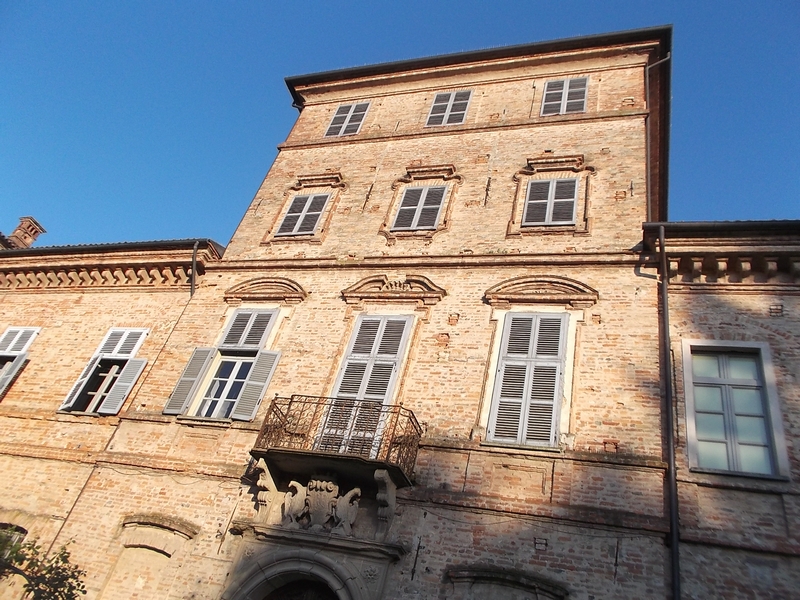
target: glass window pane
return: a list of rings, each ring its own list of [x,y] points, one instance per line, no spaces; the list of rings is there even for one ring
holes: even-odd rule
[[[764,409],[760,390],[751,388],[731,388],[731,392],[733,399],[735,414],[740,415],[744,414],[753,415],[764,415]]]
[[[725,443],[709,442],[698,442],[698,462],[700,467],[714,469],[729,470],[727,451],[727,447]]]
[[[769,449],[763,446],[753,446],[743,445],[738,447],[740,465],[742,472],[765,474],[772,474],[773,472]]]
[[[733,355],[729,357],[728,371],[729,369],[729,378],[736,379],[747,379],[758,380],[758,358],[754,356],[737,356]]]
[[[692,358],[693,370],[693,375],[701,377],[720,377],[719,361],[717,356],[711,355],[693,354]]]
[[[736,419],[737,441],[740,443],[753,443],[766,445],[768,442],[765,425],[765,421],[763,417],[737,416]]]
[[[237,371],[235,379],[238,380],[242,380],[246,379],[249,373],[252,366],[252,362],[243,362],[239,367],[238,371]]]
[[[243,381],[234,381],[230,387],[225,397],[230,400],[236,400],[239,396],[243,385]]]
[[[697,411],[710,412],[723,412],[722,399],[722,389],[718,387],[694,386],[695,407]]]
[[[713,414],[697,413],[695,421],[697,438],[704,440],[720,440],[724,441],[726,438],[725,433],[724,420],[722,415]]]
[[[220,364],[215,378],[228,379],[231,375],[236,364],[234,361],[223,360]]]

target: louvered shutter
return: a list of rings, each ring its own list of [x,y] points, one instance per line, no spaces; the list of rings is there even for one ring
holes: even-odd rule
[[[403,199],[397,213],[392,230],[399,230],[412,229],[416,215],[422,196],[424,188],[407,188],[404,193]]]
[[[276,234],[277,235],[289,235],[294,233],[296,227],[305,208],[306,204],[309,199],[309,196],[296,196],[293,200]]]
[[[340,375],[335,394],[336,398],[325,420],[322,437],[323,449],[345,451],[366,456],[370,455],[375,437],[380,428],[381,407],[389,398],[409,328],[410,317],[362,317]]]
[[[566,318],[559,315],[512,315],[507,316],[508,320],[503,340],[490,422],[490,437],[497,441],[546,445],[555,445],[555,417],[558,404],[565,351],[564,346]]]
[[[535,180],[529,182],[527,199],[522,224],[526,225],[545,224],[547,219],[548,202],[551,182],[548,180]]]
[[[334,137],[339,135],[349,115],[353,105],[340,105],[338,108],[333,118],[325,135],[327,137]]]
[[[353,106],[352,111],[344,128],[340,135],[352,135],[358,133],[370,103],[361,103]]]
[[[311,199],[301,221],[296,229],[296,233],[301,234],[306,234],[313,233],[328,199],[328,195],[314,195]]]
[[[23,352],[15,356],[13,360],[0,367],[0,397],[2,397],[4,393],[26,361],[28,354]]]
[[[163,414],[173,415],[183,414],[194,397],[198,386],[217,352],[216,348],[196,348],[189,360],[164,409]]]
[[[442,125],[444,121],[451,97],[451,93],[440,93],[435,96],[434,101],[429,114],[426,125],[429,126]]]
[[[239,398],[231,414],[231,419],[237,420],[250,421],[254,419],[256,412],[265,393],[275,369],[280,353],[272,351],[261,351],[257,356],[244,384]]]
[[[577,179],[568,179],[564,180],[556,180],[554,183],[553,199],[551,216],[549,222],[555,224],[561,223],[568,224],[574,223],[575,217],[575,212],[577,188]]]
[[[116,380],[103,401],[97,409],[98,414],[113,415],[118,413],[125,401],[132,388],[141,374],[146,364],[146,359],[141,359],[131,358],[126,363]]]
[[[449,124],[460,124],[464,122],[469,102],[471,95],[471,91],[464,91],[460,92],[455,92],[450,108],[446,123]]]
[[[587,84],[588,78],[576,78],[568,81],[568,87],[563,110],[564,113],[584,112],[586,104]]]
[[[541,116],[556,115],[561,113],[562,101],[565,85],[565,80],[558,80],[556,81],[550,81],[546,83],[543,99]]]
[[[143,342],[148,330],[112,328],[108,332],[99,346],[96,353],[108,357],[130,357],[134,356]]]
[[[425,196],[420,209],[416,224],[416,229],[435,229],[438,223],[439,216],[442,206],[446,187],[429,187],[425,188]]]
[[[32,342],[39,330],[38,328],[11,327],[6,330],[0,340],[0,354],[18,354],[26,351]]]
[[[82,390],[88,381],[94,370],[101,358],[99,355],[94,355],[90,360],[68,394],[61,406],[60,405],[59,410],[65,410],[69,408],[74,404]]]
[[[257,349],[262,346],[266,338],[276,311],[268,311],[253,309],[238,309],[230,321],[224,334],[220,346],[222,348],[240,348]]]

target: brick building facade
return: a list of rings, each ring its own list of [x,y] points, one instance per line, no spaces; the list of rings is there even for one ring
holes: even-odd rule
[[[226,250],[207,240],[0,250],[0,462],[0,524],[54,546],[68,543],[75,561],[87,571],[88,598],[248,598],[668,598],[677,577],[687,597],[788,597],[800,589],[797,460],[791,437],[798,427],[798,223],[686,224],[666,223],[670,28],[656,28],[319,73],[286,80],[300,115]],[[666,406],[675,404],[675,466],[671,467]],[[668,542],[680,537],[680,573]],[[659,293],[659,273],[666,274],[668,294]],[[19,597],[18,581],[0,596]],[[680,531],[670,515],[680,505]]]

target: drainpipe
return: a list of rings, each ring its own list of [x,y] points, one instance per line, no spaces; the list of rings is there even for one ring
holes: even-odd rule
[[[194,242],[192,257],[191,269],[190,288],[190,297],[194,296],[196,284],[196,273],[197,255],[199,244],[199,239]]]
[[[666,57],[645,67],[645,98],[648,110],[645,117],[646,139],[646,182],[647,204],[646,208],[647,214],[647,222],[653,221],[651,197],[651,172],[650,168],[651,162],[651,152],[650,148],[651,144],[650,110],[650,69],[671,59],[671,53],[668,51]]]
[[[679,555],[679,544],[680,540],[678,498],[675,452],[674,419],[674,412],[670,331],[668,296],[668,283],[669,277],[665,241],[665,230],[664,225],[659,225],[660,272],[661,318],[661,342],[663,354],[663,371],[662,375],[665,387],[666,421],[666,429],[668,469],[669,540],[671,559],[671,566],[672,596],[673,600],[681,600],[681,586]]]

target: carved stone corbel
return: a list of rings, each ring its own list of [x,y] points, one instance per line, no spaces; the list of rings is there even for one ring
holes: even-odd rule
[[[379,487],[376,496],[378,506],[377,513],[377,527],[375,535],[375,541],[383,541],[386,537],[390,528],[395,511],[396,505],[396,485],[392,480],[387,470],[383,469],[377,469],[374,474],[374,478]]]
[[[257,512],[257,518],[259,522],[266,523],[268,518],[269,511],[272,500],[278,492],[268,468],[263,458],[257,461],[256,468],[260,473],[256,485],[261,490],[257,494],[257,501],[258,505]]]

